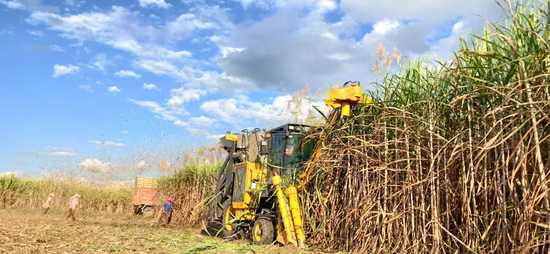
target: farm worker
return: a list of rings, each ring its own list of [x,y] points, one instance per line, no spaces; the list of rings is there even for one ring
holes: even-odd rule
[[[43,214],[45,215],[50,209],[50,205],[52,201],[55,196],[54,193],[50,193],[44,204],[42,206],[44,210]]]
[[[162,214],[161,215],[158,222],[161,223],[164,217],[165,219],[166,217],[166,224],[169,224],[171,220],[172,214],[172,206],[176,204],[176,202],[174,201],[172,201],[171,197],[167,197],[167,199],[163,206]]]
[[[79,205],[81,196],[79,196],[81,195],[77,193],[71,197],[69,201],[69,215],[66,217],[68,218],[72,217],[73,222],[75,219],[75,214],[76,210]]]

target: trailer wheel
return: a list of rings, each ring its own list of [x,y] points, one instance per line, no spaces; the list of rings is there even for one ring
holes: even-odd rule
[[[143,208],[142,212],[143,216],[148,217],[152,216],[154,212],[152,207],[150,206],[145,206],[147,207]]]
[[[231,198],[230,198],[224,202],[223,219],[223,234],[224,238],[235,238],[236,236],[238,226],[237,225],[235,221],[235,211],[231,205],[232,205]]]
[[[260,245],[271,244],[274,240],[274,226],[272,221],[266,218],[261,218],[257,220],[256,220],[253,227],[252,234],[252,240],[255,244]]]

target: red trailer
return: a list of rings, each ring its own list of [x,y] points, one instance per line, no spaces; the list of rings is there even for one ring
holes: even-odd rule
[[[145,216],[152,216],[154,213],[153,205],[154,206],[158,203],[157,186],[156,178],[152,177],[136,177],[135,182],[134,194],[133,199],[134,210],[134,214],[141,214]]]

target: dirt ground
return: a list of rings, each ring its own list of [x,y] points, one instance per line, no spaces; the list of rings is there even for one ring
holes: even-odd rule
[[[192,230],[177,228],[171,225],[167,226],[158,224],[153,219],[130,215],[96,214],[78,211],[76,221],[67,220],[63,211],[51,211],[46,215],[42,215],[40,211],[7,209],[0,209],[0,253],[120,253],[277,253],[314,253],[299,250],[292,246],[283,246],[272,245],[262,246],[252,245],[248,240],[229,241],[200,234],[200,230]]]

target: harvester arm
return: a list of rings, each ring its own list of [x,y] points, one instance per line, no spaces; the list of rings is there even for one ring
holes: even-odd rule
[[[338,87],[327,91],[327,94],[325,102],[327,106],[334,108],[341,108],[341,115],[331,114],[326,124],[332,124],[343,116],[349,116],[351,107],[358,104],[372,104],[372,97],[364,96],[362,87],[359,82],[355,81],[356,82],[346,82],[342,87]],[[314,162],[321,156],[322,152],[321,153],[322,143],[316,143],[311,157],[303,173],[299,177],[298,189],[303,188],[310,180],[313,169]]]

